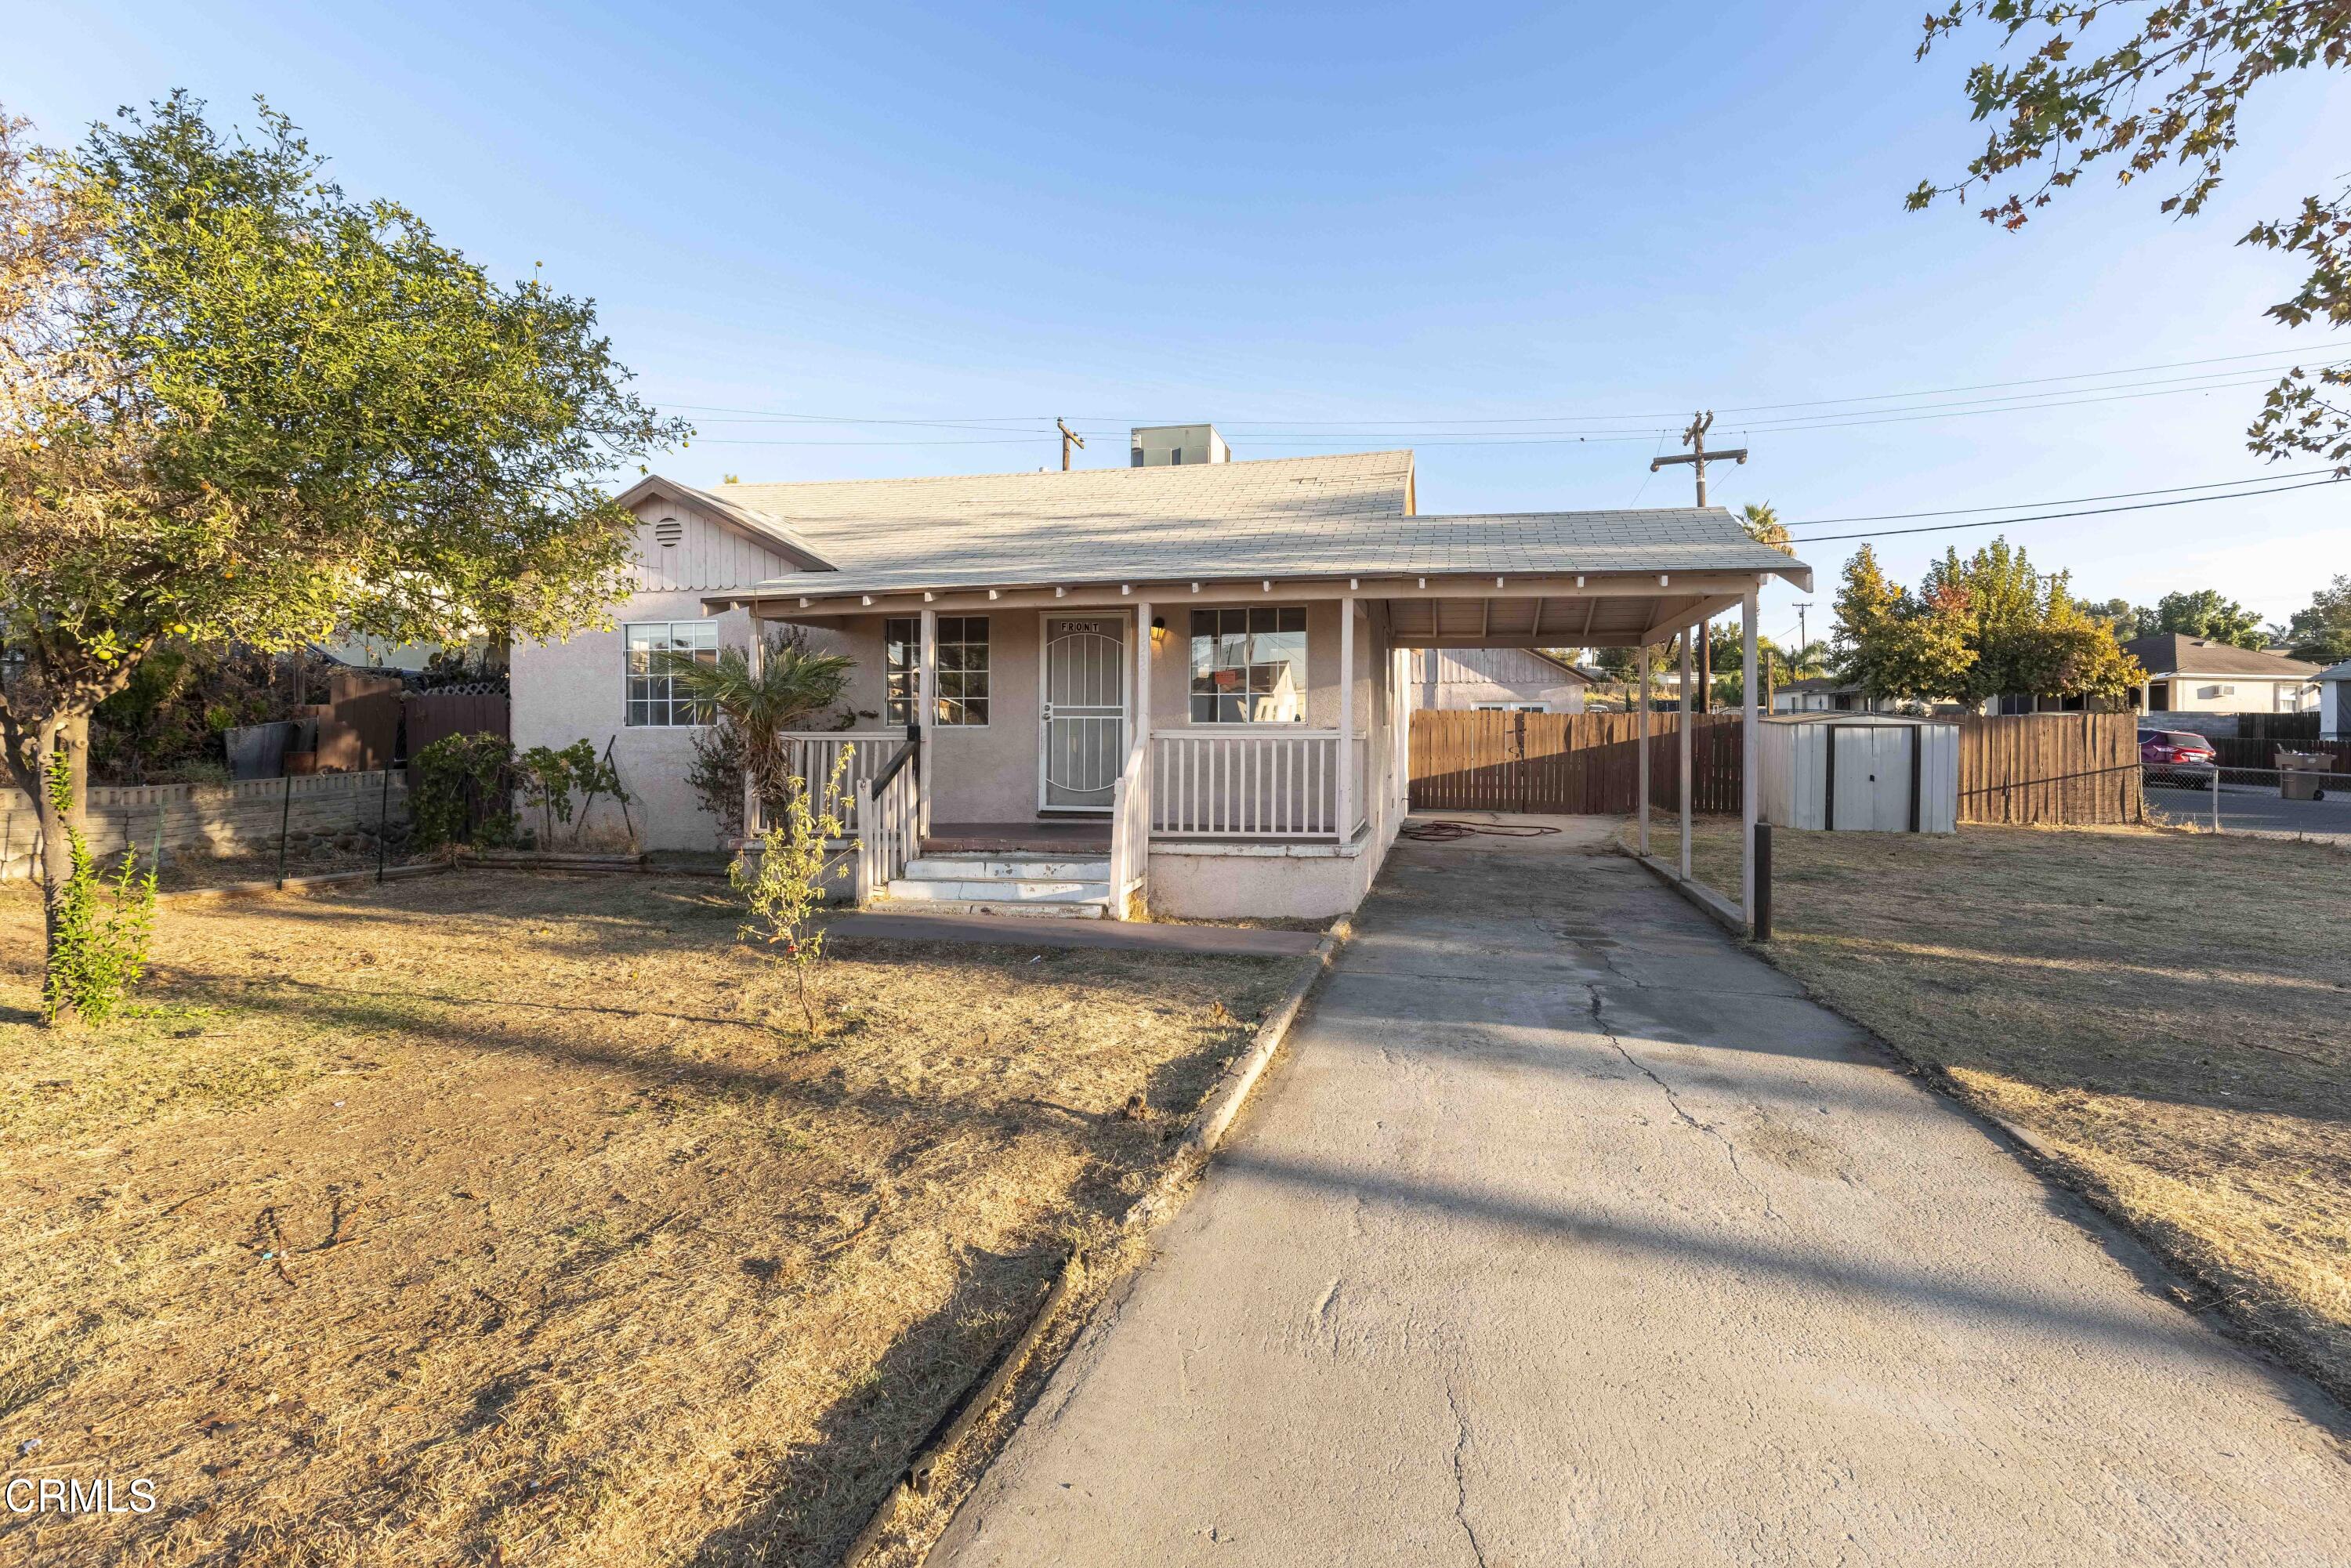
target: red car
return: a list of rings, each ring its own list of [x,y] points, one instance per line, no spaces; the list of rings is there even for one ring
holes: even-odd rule
[[[2217,753],[2208,738],[2195,733],[2141,729],[2137,732],[2145,782],[2151,784],[2168,783],[2185,788],[2210,789],[2217,769]]]

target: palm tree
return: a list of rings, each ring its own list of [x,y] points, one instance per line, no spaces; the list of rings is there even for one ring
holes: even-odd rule
[[[1787,528],[1778,519],[1775,508],[1770,503],[1749,503],[1743,507],[1740,521],[1742,527],[1753,540],[1793,555],[1793,547]]]
[[[757,671],[744,648],[720,649],[715,662],[705,663],[686,653],[665,651],[654,655],[654,670],[671,677],[674,693],[689,704],[698,722],[718,724],[732,730],[746,775],[753,781],[763,802],[781,802],[789,773],[790,749],[783,737],[812,716],[836,706],[847,688],[854,664],[849,656],[810,651],[801,632],[796,629],[768,640]]]

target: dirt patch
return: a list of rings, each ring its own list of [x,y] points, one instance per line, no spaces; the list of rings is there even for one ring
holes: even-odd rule
[[[824,985],[830,1037],[799,1040],[789,978],[732,941],[737,908],[707,880],[462,874],[329,894],[166,907],[146,1012],[107,1032],[47,1034],[33,1024],[38,912],[27,889],[0,894],[0,1038],[14,1068],[1,1094],[0,1435],[8,1475],[152,1477],[162,1508],[145,1518],[0,1522],[9,1561],[64,1564],[113,1557],[158,1563],[827,1563],[883,1492],[908,1452],[1029,1312],[1069,1248],[1103,1235],[1161,1163],[1174,1133],[1292,974],[1295,960],[842,941]]]
[[[2033,1135],[2064,1176],[2208,1290],[2239,1328],[2351,1401],[2351,982],[2343,936],[2351,929],[2351,855],[2321,844],[2147,829],[1969,829],[1953,837],[1776,831],[1773,962],[1913,1060],[1939,1070],[1958,1093]],[[1738,824],[1709,821],[1693,833],[1693,872],[1715,888],[1737,887]],[[1653,851],[1670,862],[1678,846],[1671,823],[1653,834]]]

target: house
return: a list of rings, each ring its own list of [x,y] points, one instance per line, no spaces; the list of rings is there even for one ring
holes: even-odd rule
[[[1787,682],[1775,687],[1771,695],[1771,712],[1777,714],[1828,712],[1899,713],[1899,699],[1866,697],[1858,685],[1832,676],[1815,676]]]
[[[515,744],[610,743],[650,847],[711,847],[717,831],[688,786],[694,717],[650,659],[662,647],[703,655],[793,626],[854,660],[852,727],[796,737],[803,776],[822,779],[842,754],[856,793],[859,894],[967,910],[1017,908],[1122,916],[1135,905],[1186,916],[1326,916],[1354,906],[1374,874],[1404,814],[1408,661],[1413,650],[1645,645],[1743,605],[1774,575],[1809,588],[1809,568],[1751,539],[1722,508],[1419,516],[1409,450],[1238,462],[1216,439],[1170,444],[1136,432],[1137,466],[959,476],[692,487],[654,475],[618,497],[636,519],[637,578],[614,630],[515,652],[512,673]]]
[[[1550,653],[1531,648],[1425,648],[1413,650],[1406,673],[1412,709],[1512,711],[1567,714],[1584,712],[1586,692],[1593,677]]]
[[[2121,644],[2148,672],[2138,704],[2140,711],[2157,719],[2168,714],[2297,713],[2317,706],[2319,665],[2281,655],[2178,633],[2160,633],[2133,639]]]
[[[2314,678],[2321,693],[2320,712],[2320,733],[2323,737],[2332,739],[2351,739],[2351,659],[2322,670]]]

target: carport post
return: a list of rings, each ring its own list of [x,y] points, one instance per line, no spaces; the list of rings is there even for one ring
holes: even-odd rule
[[[1693,745],[1690,694],[1693,671],[1691,629],[1685,628],[1681,642],[1678,686],[1679,839],[1679,873],[1686,882],[1691,874]]]
[[[1741,911],[1752,933],[1758,913],[1756,895],[1755,834],[1760,813],[1760,744],[1757,695],[1757,638],[1758,592],[1750,587],[1742,597],[1742,689],[1741,758],[1742,768]]]
[[[1639,649],[1636,659],[1636,674],[1640,716],[1638,727],[1637,798],[1638,851],[1646,857],[1650,852],[1649,816],[1651,723],[1648,700],[1649,651],[1645,639]]]
[[[936,733],[938,699],[937,664],[937,612],[926,607],[920,612],[918,682],[920,723],[925,737]],[[935,765],[918,773],[916,783],[916,834],[927,835],[931,829],[933,799],[937,772]]]

